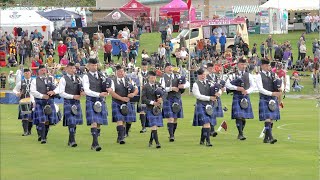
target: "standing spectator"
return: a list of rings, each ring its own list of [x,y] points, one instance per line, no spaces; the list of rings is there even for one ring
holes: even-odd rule
[[[47,44],[45,46],[46,58],[48,58],[50,54],[50,50],[54,50],[54,46],[52,41],[53,40],[49,39]]]
[[[297,42],[298,52],[298,60],[302,59],[301,58],[301,55],[300,50],[301,42],[304,41],[302,35],[299,39],[298,44]]]
[[[63,42],[66,42],[66,38],[68,37],[69,32],[68,31],[68,27],[64,27],[66,28],[62,31],[62,34]]]
[[[168,24],[166,29],[167,35],[167,40],[169,38],[170,41],[172,38],[172,30]]]
[[[317,48],[319,46],[318,41],[319,40],[315,39],[312,44],[312,53],[314,54],[316,50],[316,46]],[[0,44],[0,46],[1,46],[1,45]]]
[[[118,31],[116,27],[117,26],[113,26],[113,37],[116,38],[118,37]]]
[[[59,64],[60,62],[60,61],[63,57],[65,54],[67,50],[67,47],[64,43],[63,45],[63,41],[59,41],[59,44],[57,48],[59,59]]]
[[[24,44],[24,39],[22,39],[20,44],[19,47],[19,54],[20,58],[19,62],[20,66],[21,64],[23,65],[25,64],[25,60],[26,56],[25,57],[26,53],[27,47],[25,43]]]
[[[27,36],[23,39],[25,39],[25,43],[27,48],[26,47],[26,52],[25,57],[28,58],[28,62],[30,62],[30,59],[32,55],[32,51],[33,47],[32,48],[32,43],[28,37]]]
[[[41,66],[42,64],[43,63],[41,59],[39,59],[39,55],[36,55],[33,59],[31,64],[31,68],[33,71],[33,75],[37,75],[40,64]]]
[[[8,78],[9,89],[12,90],[14,89],[15,85],[15,74],[14,76],[12,69],[9,73]]]
[[[6,37],[4,36],[2,36],[0,42],[0,51],[6,52],[6,48],[7,44],[6,46],[7,41],[6,43]]]
[[[83,33],[82,28],[78,28],[77,34],[77,38],[78,48],[82,48],[83,46]]]
[[[128,57],[127,53],[128,49],[126,42],[126,40],[121,40],[120,45],[119,43],[121,52],[122,60],[122,64],[125,65],[126,65],[128,61]]]
[[[14,55],[16,60],[17,60],[17,49],[16,44],[14,39],[11,39],[9,45],[9,54],[13,54]]]
[[[159,55],[160,59],[160,67],[162,68],[164,66],[165,62],[166,52],[165,48],[165,44],[160,44],[158,50]]]
[[[108,62],[109,64],[112,60],[111,55],[112,57],[112,49],[113,51],[112,45],[110,40],[107,40],[107,42],[104,46],[104,62],[106,63]]]
[[[170,39],[168,37],[167,40],[165,44],[166,53],[166,57],[167,61],[171,64],[171,52],[173,48],[173,44],[172,44]]]
[[[60,40],[61,36],[58,31],[57,30],[56,28],[52,33],[51,37],[52,35],[52,40],[54,48],[55,50],[56,46],[56,41]],[[60,37],[58,36],[60,35]]]
[[[305,41],[301,41],[300,50],[301,58],[298,60],[304,60],[306,55],[307,49],[305,43]]]
[[[219,39],[220,46],[221,50],[221,55],[224,54],[225,51],[226,37],[222,31],[221,36]]]
[[[161,43],[165,43],[167,36],[167,30],[166,32],[167,27],[165,30],[161,31],[161,41],[162,39]]]
[[[128,46],[129,50],[129,60],[132,61],[132,59],[135,64],[136,60],[137,50],[136,52],[137,47],[134,41],[131,41],[129,47]]]
[[[42,35],[41,32],[38,32],[37,28],[34,32],[34,38],[41,39],[44,37]]]
[[[274,41],[272,38],[272,36],[270,33],[268,37],[266,40],[267,48],[266,53],[266,57],[270,59],[271,61],[272,59],[273,56],[272,55],[273,53],[272,52]]]
[[[311,20],[310,13],[307,13],[309,14],[305,17],[304,21],[306,29],[306,34],[312,33],[311,32]]]
[[[292,53],[290,49],[288,48],[286,48],[285,52],[283,54],[283,61],[285,64],[285,70],[287,70],[289,62],[291,59]]]
[[[41,46],[38,40],[38,38],[35,38],[32,42],[32,46],[33,48],[32,53],[33,51],[33,56],[38,55],[39,57],[40,53],[39,55],[41,48]]]
[[[280,61],[282,60],[283,54],[282,48],[280,47],[280,43],[279,45],[276,45],[275,49],[274,58],[275,60]]]
[[[210,39],[210,42],[212,47],[212,51],[216,51],[216,47],[217,41],[216,34],[217,33],[213,32],[209,39]]]
[[[265,56],[265,50],[266,52],[265,48],[265,45],[263,41],[260,46],[260,53],[262,58],[266,57]]]
[[[1,85],[0,87],[3,91],[5,88],[6,84],[6,80],[7,78],[4,72],[1,72],[0,81],[0,85]]]
[[[68,57],[67,59],[67,55],[64,55],[62,59],[60,60],[60,64],[64,66],[67,66],[69,62]]]
[[[76,40],[76,38],[72,38],[71,42],[71,46],[70,51],[72,59],[69,57],[72,61],[76,60],[76,57],[78,49],[78,44]]]
[[[106,29],[105,34],[104,33],[105,38],[111,38],[112,35],[110,29]]]

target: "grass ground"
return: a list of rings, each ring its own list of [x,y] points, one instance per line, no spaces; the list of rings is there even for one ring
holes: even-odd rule
[[[116,143],[116,129],[115,124],[111,123],[107,126],[102,127],[102,133],[99,139],[102,151],[97,153],[90,150],[91,141],[90,128],[84,125],[78,127],[76,136],[78,148],[70,148],[66,145],[68,134],[67,129],[63,127],[61,123],[50,129],[47,145],[42,145],[36,141],[36,132],[33,128],[33,135],[25,137],[21,137],[22,131],[21,122],[17,120],[17,105],[0,105],[1,130],[0,153],[1,174],[0,179],[11,180],[39,179],[44,180],[67,179],[144,179],[148,180],[167,179],[219,179],[223,180],[240,179],[266,179],[271,180],[275,179],[284,180],[319,179],[319,121],[320,113],[315,100],[285,98],[285,107],[281,112],[281,120],[275,123],[273,134],[280,141],[273,145],[262,143],[262,139],[258,138],[264,124],[258,121],[258,95],[254,94],[251,96],[255,119],[248,121],[245,131],[248,140],[241,142],[236,139],[237,132],[234,121],[230,120],[231,96],[227,95],[222,96],[223,104],[229,108],[224,118],[217,119],[219,124],[226,119],[228,126],[228,130],[219,133],[218,137],[211,139],[215,147],[209,148],[198,145],[200,132],[200,127],[191,127],[194,108],[195,98],[186,94],[183,98],[184,110],[184,117],[180,122],[176,134],[176,142],[170,144],[167,139],[168,135],[166,128],[160,128],[159,135],[162,149],[147,148],[150,131],[145,134],[139,134],[140,122],[134,123],[126,145],[121,146]],[[160,35],[156,33],[142,35],[140,51],[144,48],[149,52],[156,51],[157,45],[160,40]],[[314,94],[311,83],[310,77],[303,77],[302,84],[306,87],[301,94]],[[287,39],[293,42],[297,41],[300,33],[292,33],[288,35],[280,35],[280,39]],[[250,44],[264,40],[267,36],[261,35],[250,36]],[[307,42],[311,44],[311,39],[316,38],[317,34],[307,35]],[[108,97],[108,110],[111,112],[110,97]],[[9,71],[3,67],[0,71]],[[84,99],[82,105],[84,113]],[[107,119],[111,120],[111,113]]]

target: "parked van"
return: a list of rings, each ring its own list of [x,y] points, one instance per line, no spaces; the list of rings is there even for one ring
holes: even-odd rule
[[[216,33],[217,43],[216,49],[219,51],[220,49],[219,38],[222,32],[226,35],[227,41],[225,45],[226,48],[233,48],[234,44],[234,40],[237,33],[240,33],[242,38],[245,43],[249,46],[249,41],[247,28],[245,18],[237,18],[233,19],[227,18],[220,18],[222,19],[204,20],[193,21],[189,23],[188,22],[182,23],[182,28],[180,34],[175,38],[170,41],[173,43],[173,49],[172,54],[174,54],[176,49],[180,47],[180,43],[183,43],[183,45],[193,52],[195,48],[196,44],[198,40],[203,39],[207,42],[214,31]]]

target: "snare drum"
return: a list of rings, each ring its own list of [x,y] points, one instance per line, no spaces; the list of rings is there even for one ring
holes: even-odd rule
[[[29,98],[23,98],[25,99],[21,99],[19,102],[19,105],[21,112],[22,115],[29,114],[31,114],[32,110],[31,103],[31,99]]]

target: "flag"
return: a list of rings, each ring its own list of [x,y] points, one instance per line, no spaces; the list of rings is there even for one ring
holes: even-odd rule
[[[227,125],[226,121],[223,121],[219,127],[217,131],[221,131],[222,127],[226,132],[227,130]]]
[[[191,8],[191,0],[187,0],[187,5],[189,12]]]

